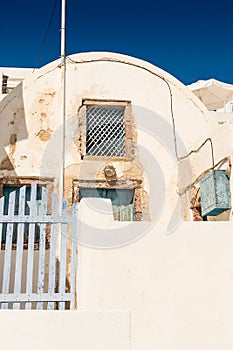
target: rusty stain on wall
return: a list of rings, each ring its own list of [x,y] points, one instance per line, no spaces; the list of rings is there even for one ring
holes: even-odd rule
[[[11,164],[15,169],[15,162],[14,155],[16,148],[17,138],[17,134],[11,134],[9,138],[9,159],[11,163]]]
[[[51,92],[45,93],[43,94],[49,96],[54,97],[56,93],[55,91],[53,91]]]
[[[201,206],[200,189],[198,188],[193,188],[192,191],[191,205],[190,207],[192,210],[193,217],[193,221],[203,221],[203,218],[201,214]]]
[[[41,104],[44,104],[44,102],[47,106],[49,103],[49,102],[51,99],[52,98],[56,95],[56,91],[48,91],[50,92],[46,92],[42,93],[42,97],[41,95],[40,97],[37,101]]]
[[[14,167],[11,162],[8,156],[6,157],[1,161],[0,166],[0,170],[10,170],[8,171],[14,170]]]
[[[11,134],[9,140],[9,144],[11,145],[15,145],[17,141],[17,135],[15,134]]]
[[[47,116],[47,114],[43,112],[39,115],[41,115],[41,121],[43,121]]]
[[[12,118],[9,122],[8,125],[11,126],[9,125],[14,125],[15,123],[16,116],[16,112],[14,112],[12,116]]]
[[[49,140],[51,137],[52,132],[53,132],[52,130],[48,128],[47,130],[42,129],[35,135],[38,136],[40,140],[44,142]]]

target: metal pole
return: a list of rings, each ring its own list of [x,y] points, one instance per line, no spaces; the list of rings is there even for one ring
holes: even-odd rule
[[[65,128],[66,116],[66,0],[62,0],[61,17],[61,98],[62,102],[61,100],[62,126],[62,161],[61,170],[60,183],[60,187],[61,201],[64,196],[65,176],[65,144],[66,132]]]
[[[66,0],[62,0],[62,5],[61,22],[61,63],[62,65],[65,64],[66,46],[65,48],[66,40]]]
[[[64,196],[64,188],[65,178],[64,174],[65,168],[65,136],[66,132],[65,127],[66,105],[66,52],[65,37],[66,31],[65,24],[66,4],[66,0],[62,0],[61,13],[61,26],[60,30],[61,34],[60,51],[61,56],[60,57],[61,61],[60,66],[61,73],[60,78],[60,94],[61,98],[60,127],[60,131],[59,135],[60,147],[59,163],[58,176],[58,188],[59,208],[59,212],[62,213],[62,200]],[[56,244],[56,253],[57,259],[60,259],[61,239],[59,238]],[[61,227],[58,228],[58,233],[61,233]]]

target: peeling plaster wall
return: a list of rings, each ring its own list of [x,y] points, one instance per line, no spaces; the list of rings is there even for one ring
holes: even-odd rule
[[[118,179],[127,181],[133,178],[142,180],[142,192],[140,200],[144,203],[144,218],[154,220],[160,215],[161,205],[166,207],[160,220],[167,221],[167,217],[172,215],[180,198],[177,193],[179,172],[180,187],[187,185],[210,165],[210,154],[207,146],[196,156],[190,158],[191,162],[183,162],[183,168],[180,172],[174,149],[174,134],[171,111],[172,107],[176,131],[177,147],[179,156],[183,156],[193,148],[199,146],[205,139],[213,134],[215,144],[220,143],[218,133],[219,127],[205,106],[182,84],[169,74],[150,64],[124,55],[105,53],[86,53],[71,56],[72,62],[67,58],[66,111],[65,140],[66,144],[65,151],[65,194],[71,204],[73,193],[73,179],[100,179],[104,166],[110,163],[116,167]],[[61,103],[61,68],[58,60],[36,71],[0,102],[1,125],[4,131],[0,156],[0,176],[42,176],[55,178],[55,189],[58,189],[61,174],[63,133]],[[80,153],[81,146],[77,136],[79,132],[79,114],[83,99],[110,100],[126,100],[131,102],[132,117],[136,127],[133,136],[137,143],[137,153],[133,166],[130,160],[83,160]],[[220,147],[216,146],[217,160],[226,155],[230,155],[232,142],[228,143],[223,136]],[[165,77],[170,85],[172,96],[172,106],[169,89],[163,78]],[[180,203],[183,211],[186,204]],[[73,63],[78,60],[79,62],[88,61],[87,63]]]

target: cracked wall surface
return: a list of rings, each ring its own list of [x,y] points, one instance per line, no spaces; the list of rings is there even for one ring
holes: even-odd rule
[[[64,193],[70,204],[75,197],[74,188],[78,183],[86,180],[95,182],[100,186],[111,186],[104,176],[103,169],[109,164],[116,168],[117,180],[122,187],[126,185],[135,189],[135,214],[144,220],[160,220],[165,221],[171,216],[180,198],[176,191],[185,186],[207,167],[208,158],[200,154],[201,163],[197,161],[199,156],[190,159],[192,166],[190,178],[179,172],[180,165],[174,154],[174,134],[171,115],[171,98],[165,79],[169,82],[172,92],[172,104],[176,128],[178,152],[180,156],[196,145],[216,129],[216,124],[210,114],[185,86],[167,73],[145,62],[124,55],[95,53],[77,55],[78,63],[67,61],[66,78],[66,94],[65,127],[63,123],[62,104],[61,66],[58,60],[36,71],[19,85],[0,102],[0,115],[2,130],[0,157],[0,177],[48,177],[54,180],[54,190],[61,193],[62,181],[63,154],[65,154],[64,167]],[[98,104],[105,102],[114,104],[125,103],[125,134],[126,158],[96,159],[85,156],[85,101]],[[216,161],[224,155],[231,152],[231,138],[227,137],[224,147],[216,149]],[[219,138],[215,132],[215,143]],[[181,185],[178,181],[178,175],[181,179]],[[185,204],[182,210],[187,211]]]

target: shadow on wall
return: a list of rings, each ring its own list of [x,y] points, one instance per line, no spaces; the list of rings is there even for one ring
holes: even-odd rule
[[[15,153],[17,145],[17,142],[28,138],[28,134],[26,125],[24,104],[23,93],[23,83],[21,83],[0,102],[0,119],[1,127],[0,150],[0,170],[3,174],[10,171],[11,176],[15,174]]]

